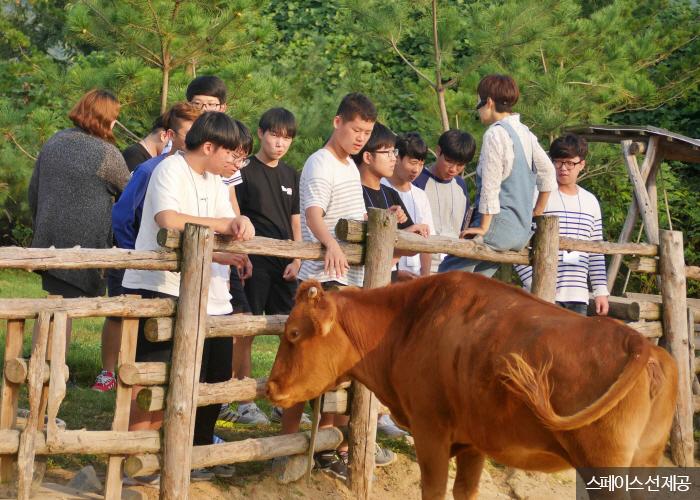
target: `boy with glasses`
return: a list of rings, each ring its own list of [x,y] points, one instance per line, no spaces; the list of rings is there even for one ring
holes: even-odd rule
[[[594,241],[603,239],[602,230],[602,218],[599,202],[595,196],[577,184],[578,177],[586,165],[585,159],[588,149],[587,142],[582,138],[573,134],[569,134],[553,140],[548,152],[554,163],[558,189],[550,198],[543,213],[559,216],[559,235],[566,237]],[[605,260],[604,255],[574,251],[560,251],[557,276],[556,302],[560,306],[586,316],[589,299],[589,280],[592,287],[596,314],[602,316],[607,315],[609,307]],[[525,288],[530,289],[532,280],[532,268],[528,266],[515,266]]]
[[[428,225],[429,234],[435,234],[430,203],[425,191],[417,187],[412,183],[421,173],[427,153],[427,145],[416,131],[399,136],[396,143],[398,157],[392,175],[381,179],[383,185],[393,188],[398,194],[403,203],[408,216],[418,224]],[[426,276],[430,274],[432,257],[431,253],[423,253],[418,256],[404,256],[399,259],[397,277],[399,279],[411,279],[418,276]]]
[[[470,134],[456,129],[445,132],[440,136],[436,149],[436,162],[423,168],[422,173],[412,182],[425,192],[429,200],[433,219],[435,234],[454,238],[458,237],[463,227],[469,203],[469,198],[466,185],[461,175],[466,165],[473,157],[476,146],[474,139]],[[432,254],[431,272],[437,272],[439,266],[446,254]]]
[[[186,97],[188,102],[196,108],[202,111],[216,111],[225,112],[227,108],[226,98],[227,96],[227,89],[225,83],[219,78],[215,76],[200,76],[191,81],[186,90]]]

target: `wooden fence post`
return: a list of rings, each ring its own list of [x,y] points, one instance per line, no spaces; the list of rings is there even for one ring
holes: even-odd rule
[[[549,302],[555,302],[558,264],[559,238],[559,221],[557,216],[543,215],[535,218],[537,227],[533,239],[531,257],[533,272],[531,292],[535,295]]]
[[[5,375],[4,365],[3,372],[0,376],[2,379],[2,387],[0,395],[0,431],[8,429],[13,429],[15,425],[20,389],[20,384],[11,382]],[[5,339],[4,364],[7,364],[9,360],[20,358],[22,354],[22,349],[25,321],[23,320],[8,320]],[[15,457],[8,455],[0,456],[0,483],[11,483],[14,479],[13,466],[15,462]]]
[[[679,467],[694,467],[694,453],[692,379],[695,375],[690,373],[690,365],[689,357],[694,360],[694,353],[690,349],[687,313],[687,296],[682,232],[662,230],[660,234],[659,263],[662,303],[662,317],[664,330],[670,351],[677,363],[679,371],[678,397],[671,432],[671,451],[673,460]]]
[[[132,386],[126,386],[120,377],[117,382],[115,409],[112,427],[112,431],[128,431],[132,392]],[[121,340],[118,361],[118,367],[127,362],[132,364],[135,359],[139,319],[135,318],[123,318],[121,325]],[[124,456],[109,456],[105,485],[105,500],[119,500],[122,496],[122,464],[124,460]]]
[[[179,298],[177,307],[169,385],[165,412],[162,453],[163,467],[161,482],[160,498],[171,500],[179,500],[188,498],[195,411],[197,407],[198,385],[203,347],[206,331],[208,291],[210,278],[213,246],[213,233],[208,227],[186,223],[183,240]]]
[[[353,392],[352,411],[350,423],[350,453],[349,476],[350,488],[356,499],[363,500],[370,498],[371,484],[374,467],[376,430],[378,404],[376,397],[363,385],[355,380]],[[386,210],[372,208],[368,209],[368,223],[364,281],[363,288],[374,288],[391,284],[391,264],[394,248],[394,242],[397,229],[397,221],[395,216]]]

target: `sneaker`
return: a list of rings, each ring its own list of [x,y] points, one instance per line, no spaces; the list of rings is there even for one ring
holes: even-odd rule
[[[239,417],[238,413],[231,409],[230,404],[222,404],[220,412],[217,418],[217,424],[231,424],[237,421]]]
[[[91,389],[100,392],[107,392],[115,389],[116,385],[116,380],[114,372],[111,372],[106,370],[102,370],[96,378],[94,383],[91,387]]]
[[[398,427],[388,414],[384,414],[379,417],[377,425],[377,432],[382,434],[387,437],[392,438],[399,438],[408,435],[409,433]]]
[[[277,423],[281,423],[283,408],[274,406],[271,412],[270,421]],[[300,423],[303,425],[311,425],[311,420],[306,413],[302,413]]]
[[[151,475],[128,477],[130,476],[124,476],[122,480],[123,485],[128,486],[159,486],[160,482],[160,473],[156,473]]]
[[[226,441],[220,437],[218,435],[214,434],[212,444],[219,444],[226,443]]]
[[[255,403],[251,403],[246,405],[239,405],[238,410],[238,417],[235,422],[239,424],[264,425],[269,425],[270,421],[266,415],[259,409]]]
[[[213,466],[206,469],[213,474],[218,478],[225,478],[223,479],[232,478],[235,474],[235,469],[234,465],[227,464],[221,465]]]
[[[190,481],[193,482],[211,481],[215,478],[215,474],[208,469],[210,468],[201,468],[197,469],[192,469],[190,476]]]
[[[395,454],[390,450],[376,445],[375,454],[375,467],[382,467],[387,466],[395,462],[397,458]]]
[[[325,451],[314,454],[315,466],[321,471],[326,472],[342,480],[347,480],[348,476],[348,452],[338,452],[334,450],[329,451]]]

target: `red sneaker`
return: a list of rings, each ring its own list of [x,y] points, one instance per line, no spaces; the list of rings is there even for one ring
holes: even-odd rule
[[[102,370],[96,378],[95,382],[90,389],[101,392],[107,392],[115,389],[116,385],[116,380],[114,372],[111,372],[106,370]]]

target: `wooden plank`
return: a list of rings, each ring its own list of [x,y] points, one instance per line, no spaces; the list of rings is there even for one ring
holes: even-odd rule
[[[266,378],[255,379],[250,378],[232,379],[228,381],[216,383],[199,383],[198,407],[214,404],[219,404],[237,401],[247,401],[265,397],[265,390]],[[141,409],[148,411],[157,411],[165,408],[165,389],[159,385],[141,389],[137,397],[137,403]]]
[[[56,420],[60,406],[66,394],[66,382],[64,375],[67,369],[65,360],[66,356],[67,322],[67,315],[64,311],[60,311],[53,314],[53,325],[50,350],[51,355],[50,368],[50,378],[49,382],[47,416],[47,444],[51,445],[56,441],[59,430],[56,423]]]
[[[262,335],[282,335],[288,315],[268,315],[262,316],[240,315],[225,315],[223,316],[208,316],[206,338],[221,337],[244,337]],[[148,319],[145,325],[144,332],[147,339],[152,342],[158,342],[172,340],[174,322],[172,318],[162,317]]]
[[[132,387],[126,384],[119,378],[117,383],[115,409],[112,427],[112,431],[129,431],[129,418],[131,407]],[[120,364],[127,362],[134,362],[136,350],[139,320],[132,318],[122,319],[121,330],[121,341],[118,359]],[[109,456],[105,485],[105,500],[121,500],[122,488],[122,464],[125,456]]]
[[[531,258],[532,264],[532,293],[544,300],[553,303],[555,302],[559,251],[559,220],[557,216],[545,215],[535,217],[537,227],[532,242]]]
[[[561,250],[578,251],[590,253],[598,253],[610,255],[627,255],[654,256],[658,254],[658,245],[639,243],[615,243],[603,241],[595,241],[575,239],[562,236],[559,240],[559,246]]]
[[[24,269],[32,271],[37,270],[60,269],[136,269],[177,271],[179,267],[177,253],[172,251],[140,251],[116,248],[106,249],[96,249],[75,247],[71,248],[42,248],[0,247],[0,268]]]
[[[682,232],[662,230],[660,234],[660,269],[664,332],[670,351],[677,363],[679,372],[678,397],[671,432],[671,453],[674,463],[682,467],[694,467],[693,410],[690,365],[689,359],[695,352],[691,352],[687,320],[686,284]]]
[[[700,266],[686,266],[686,278],[689,279],[700,280]]]
[[[191,455],[199,376],[206,330],[208,292],[211,270],[213,243],[213,232],[207,227],[187,223],[184,233],[182,248],[182,268],[171,365],[170,380],[164,419],[162,456],[163,460],[163,472],[161,478],[161,497],[171,499],[188,499],[190,473]]]
[[[652,273],[652,274],[657,272],[657,261],[655,258],[643,257],[635,257],[625,262],[628,269],[633,272],[648,273]]]
[[[628,171],[629,176],[633,186],[635,197],[637,201],[639,211],[642,217],[645,232],[648,242],[652,244],[659,244],[659,238],[658,215],[654,209],[655,205],[650,199],[649,194],[646,188],[646,179],[644,179],[637,164],[636,157],[628,152],[631,141],[622,141],[623,159]]]
[[[135,362],[133,363],[124,363],[120,365],[118,376],[119,380],[124,384],[130,386],[137,385],[141,386],[162,385],[168,382],[169,366],[166,362]]]
[[[634,329],[643,335],[648,338],[658,338],[662,337],[663,333],[663,327],[661,321],[636,321],[634,322],[627,323],[627,326]]]
[[[367,500],[371,493],[374,466],[378,402],[376,397],[363,385],[355,380],[350,423],[349,450],[349,478],[350,488],[355,498],[362,500]],[[391,281],[391,262],[393,257],[396,234],[404,231],[397,231],[396,217],[386,210],[368,208],[367,242],[364,281],[363,288],[375,288],[389,285]]]
[[[659,163],[661,159],[659,152],[659,138],[654,136],[649,139],[646,149],[646,152],[640,173],[645,183],[649,176],[653,164]],[[618,239],[618,243],[626,243],[630,238],[637,222],[639,210],[636,198],[633,195],[622,230]],[[622,260],[621,256],[613,256],[608,267],[608,288],[612,290]]]
[[[78,298],[73,299],[57,298],[31,299],[0,299],[0,319],[28,319],[36,317],[42,310],[51,312],[62,311],[67,312],[69,318],[114,316],[119,317],[151,317],[174,316],[177,302],[173,299],[144,299],[131,296],[122,296],[118,297]]]
[[[658,295],[630,292],[626,292],[625,296],[631,299],[639,301],[652,302],[658,304],[662,304],[662,296]],[[694,298],[685,298],[689,306],[695,309],[700,309],[700,299]]]
[[[15,383],[2,376],[2,386],[0,394],[0,433],[8,429],[13,429],[15,425],[20,389],[19,383]],[[22,349],[24,332],[24,320],[8,320],[5,339],[4,359],[6,360],[20,357],[22,353]],[[0,483],[6,483],[13,480],[13,465],[15,461],[14,457],[7,455],[0,455]]]
[[[125,432],[107,431],[67,430],[61,432],[56,442],[50,446],[46,442],[44,433],[36,430],[34,434],[35,446],[35,453],[39,455],[74,454],[117,454],[122,455],[144,453],[156,453],[160,451],[161,441],[159,431],[150,430]],[[21,432],[13,428],[13,430],[0,430],[0,454],[18,453],[21,437],[26,430]]]
[[[262,237],[256,237],[247,241],[232,241],[229,237],[217,234],[214,238],[214,251],[277,257],[293,259],[298,258],[306,260],[323,260],[325,255],[325,247],[319,243],[285,240]],[[157,238],[158,242],[161,246],[172,249],[180,248],[183,234],[176,230],[160,229]],[[361,264],[364,252],[362,245],[339,243],[350,264]]]
[[[609,308],[608,316],[625,321],[655,320],[659,320],[661,316],[661,311],[660,304],[622,297],[612,296],[608,296]],[[593,298],[589,298],[589,314],[594,316],[595,308],[595,302]]]
[[[36,436],[40,424],[39,420],[40,416],[41,397],[43,386],[43,377],[51,317],[51,312],[41,312],[38,316],[35,332],[34,343],[30,360],[28,380],[28,395],[30,411],[25,429],[21,434],[18,447],[18,482],[17,499],[26,500],[30,499],[30,493],[34,467],[35,447]]]
[[[13,359],[6,360],[5,364],[4,373],[7,380],[15,384],[22,384],[26,382],[29,369],[29,360],[22,358],[15,358]],[[43,383],[46,384],[50,379],[50,364],[46,361],[43,373]],[[67,382],[69,375],[69,371],[68,366],[64,365],[63,372],[63,376],[64,382]]]
[[[197,446],[192,447],[191,468],[211,467],[216,465],[268,460],[273,458],[304,453],[309,448],[309,432],[250,439],[213,445]],[[127,458],[124,468],[126,474],[131,477],[151,474],[157,472],[161,466],[157,455],[138,455]],[[314,450],[319,451],[332,450],[338,447],[343,439],[342,432],[335,427],[319,429],[319,431]]]

